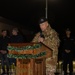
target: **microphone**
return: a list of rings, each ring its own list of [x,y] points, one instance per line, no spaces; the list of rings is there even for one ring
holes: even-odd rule
[[[45,38],[43,34],[42,33],[41,31],[40,33],[40,37]]]

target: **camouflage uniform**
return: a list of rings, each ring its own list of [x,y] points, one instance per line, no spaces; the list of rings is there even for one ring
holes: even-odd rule
[[[58,35],[56,31],[50,27],[50,24],[47,29],[45,29],[47,30],[41,33],[43,34],[45,38],[43,42],[46,46],[50,47],[53,51],[53,56],[49,58],[46,59],[46,75],[54,75],[54,73],[56,70],[57,61],[58,53],[59,42],[60,42]],[[33,42],[38,42],[38,38],[40,35],[40,33],[37,33],[33,40]]]

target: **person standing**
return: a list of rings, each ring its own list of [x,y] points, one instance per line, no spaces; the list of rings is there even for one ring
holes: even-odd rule
[[[46,59],[46,75],[54,75],[55,71],[56,71],[56,67],[58,54],[58,49],[60,41],[57,33],[54,29],[51,28],[50,24],[49,24],[47,19],[43,17],[43,19],[42,17],[39,21],[39,24],[41,31],[36,34],[32,41],[33,42],[41,42],[53,50],[53,56]]]
[[[8,52],[7,47],[8,44],[10,39],[7,35],[7,30],[3,30],[1,31],[0,44],[0,54],[2,67],[3,72],[2,75],[6,74],[5,69],[5,64],[6,62],[7,74],[9,74],[9,62],[7,56]]]
[[[10,43],[23,43],[24,41],[23,36],[19,34],[19,32],[18,28],[13,28],[12,30],[12,34],[10,38]],[[16,67],[16,59],[14,58],[10,58],[10,64],[14,63]]]
[[[73,59],[74,45],[74,38],[71,34],[71,30],[67,29],[65,33],[66,33],[66,35],[63,39],[63,56],[62,54],[63,61],[63,65],[64,75],[67,75],[67,66],[69,63],[69,71],[70,73],[68,74],[73,75]]]
[[[12,36],[10,38],[10,43],[23,43],[24,41],[24,39],[22,35],[18,33],[20,32],[19,31],[18,28],[13,28],[12,31]]]

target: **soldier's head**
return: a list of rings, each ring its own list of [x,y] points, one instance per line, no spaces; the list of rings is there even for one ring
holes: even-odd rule
[[[70,35],[71,33],[71,31],[68,27],[66,30],[66,35]]]
[[[3,37],[7,36],[7,30],[2,30],[1,33]]]
[[[45,18],[41,18],[39,21],[39,25],[41,30],[44,31],[47,29],[48,25],[48,20]]]
[[[18,31],[19,33],[18,28],[14,28],[12,31],[12,35],[18,35]]]

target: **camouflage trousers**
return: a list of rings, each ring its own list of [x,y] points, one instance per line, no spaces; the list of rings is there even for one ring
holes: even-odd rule
[[[56,71],[56,65],[53,65],[52,62],[49,61],[53,61],[49,58],[47,58],[46,61],[46,75],[56,75],[54,74]]]

